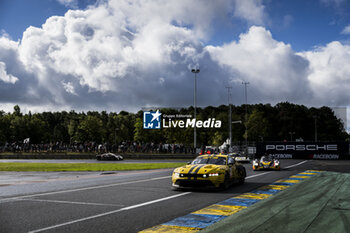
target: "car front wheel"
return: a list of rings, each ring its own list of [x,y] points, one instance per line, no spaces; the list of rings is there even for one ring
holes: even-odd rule
[[[239,184],[244,184],[245,180],[246,173],[244,169],[245,168],[240,168],[238,169],[239,179]]]

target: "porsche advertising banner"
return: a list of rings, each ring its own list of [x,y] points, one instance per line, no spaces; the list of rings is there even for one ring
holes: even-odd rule
[[[278,158],[303,159],[344,159],[349,157],[349,144],[345,142],[257,142],[257,150],[256,155],[260,156],[264,154],[269,154],[273,155]]]

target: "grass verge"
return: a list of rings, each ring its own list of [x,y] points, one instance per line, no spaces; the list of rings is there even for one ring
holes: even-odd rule
[[[104,163],[99,164],[93,163],[69,163],[71,164],[63,163],[0,163],[0,171],[41,171],[45,172],[62,171],[109,171],[132,170],[143,170],[156,169],[173,168],[185,165],[185,163],[143,163],[121,164],[114,163],[108,164]]]

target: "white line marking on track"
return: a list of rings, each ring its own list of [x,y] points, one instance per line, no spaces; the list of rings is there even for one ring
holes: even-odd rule
[[[107,204],[99,203],[81,202],[64,201],[58,200],[54,200],[36,199],[29,199],[22,198],[24,199],[17,199],[20,200],[29,201],[46,202],[57,203],[70,204],[87,205],[104,206],[113,206],[122,207],[126,205],[114,204]]]
[[[271,172],[266,172],[254,175],[252,175],[245,178],[247,179],[254,178],[255,177],[263,175],[270,173],[272,172],[270,171]]]
[[[148,179],[140,180],[126,182],[113,184],[104,185],[92,186],[84,188],[73,189],[67,190],[58,191],[43,193],[36,194],[30,195],[20,196],[8,198],[0,199],[0,203],[6,202],[19,199],[35,197],[42,196],[58,194],[65,193],[80,191],[103,188],[116,186],[130,184],[135,183],[139,183],[149,181],[157,180],[162,179],[169,178],[172,176],[166,176],[162,177],[152,178]]]
[[[35,233],[44,231],[49,230],[60,227],[84,221],[109,215],[127,210],[133,209],[144,206],[167,200],[175,198],[186,195],[192,193],[190,192],[187,192],[167,197],[151,201],[138,204],[131,206],[126,207],[116,210],[100,214],[91,216],[84,218],[79,219],[52,226],[35,230],[28,232],[31,233]]]
[[[165,176],[163,177],[159,177],[142,180],[139,180],[121,183],[104,185],[94,186],[83,188],[67,190],[51,192],[37,194],[21,196],[8,198],[0,199],[0,204],[14,200],[20,199],[27,198],[42,196],[58,194],[65,193],[80,191],[82,191],[94,189],[103,188],[116,186],[143,182],[156,180],[168,178],[172,177],[170,176]],[[258,174],[246,177],[246,179],[248,179],[270,173],[271,172],[266,172],[264,173]],[[300,165],[307,162],[307,160],[306,160],[299,163],[291,165],[285,168],[288,168]]]
[[[309,161],[306,160],[304,161],[303,161],[299,163],[292,165],[286,167],[286,168],[290,168],[293,167],[298,166],[307,162]]]
[[[88,220],[105,216],[120,212],[127,210],[133,209],[144,206],[171,199],[186,195],[192,193],[190,192],[187,192],[183,193],[167,197],[158,199],[151,201],[130,206],[126,207],[116,210],[96,215],[91,216],[84,218],[79,219],[52,226],[31,231],[28,233],[35,233],[44,231],[76,223]],[[159,177],[153,178],[137,181],[126,182],[122,183],[106,185],[96,186],[84,188],[70,190],[60,191],[48,193],[39,194],[24,196],[20,197],[8,198],[8,200],[13,199],[19,199],[29,197],[41,196],[55,194],[60,193],[64,193],[78,191],[93,189],[100,188],[116,186],[126,184],[136,183],[154,180],[164,179],[172,176],[166,176],[164,177]],[[266,172],[262,173],[246,177],[246,179],[248,179],[263,175],[265,175],[272,172]],[[302,161],[302,162],[286,167],[287,168],[298,166],[302,164],[308,162],[306,161]],[[5,200],[7,199],[2,199]]]

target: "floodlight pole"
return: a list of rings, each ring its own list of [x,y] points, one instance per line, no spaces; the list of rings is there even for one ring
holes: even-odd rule
[[[241,83],[245,85],[245,135],[246,133],[245,142],[246,150],[246,154],[248,154],[248,138],[247,123],[247,119],[248,121],[247,116],[247,85],[250,83],[248,82],[243,82]]]
[[[118,148],[117,143],[117,132],[119,129],[120,128],[115,128],[115,136],[114,134],[115,138],[115,144],[116,148]]]
[[[232,124],[234,124],[238,123],[242,124],[242,121],[240,120],[236,120],[238,121],[232,121],[230,125],[231,125],[232,128]]]
[[[232,89],[232,86],[227,86],[224,88],[227,88],[228,92],[228,98],[229,112],[228,116],[229,132],[229,151],[232,146],[232,122],[231,124],[232,119],[232,115],[231,115],[232,113],[230,99],[230,89]]]
[[[198,69],[192,69],[191,72],[195,74],[194,79],[194,117],[195,121],[194,130],[194,149],[195,151],[194,152],[196,153],[196,146],[197,148],[196,141],[196,98],[197,86],[196,88],[197,83],[196,78],[197,80],[197,73],[201,72],[200,71],[200,69],[196,68]]]
[[[314,120],[315,130],[315,142],[317,142],[317,120],[318,116],[313,116]]]
[[[293,141],[293,134],[295,134],[295,132],[289,132],[291,139],[289,140]]]

